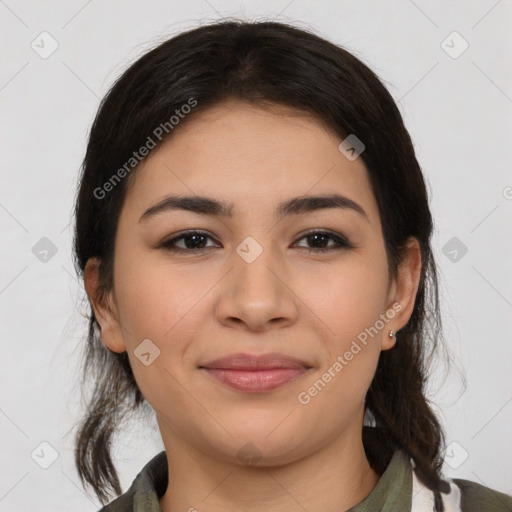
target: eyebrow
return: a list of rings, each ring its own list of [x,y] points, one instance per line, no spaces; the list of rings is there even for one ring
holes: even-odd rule
[[[145,221],[157,215],[168,211],[179,210],[189,211],[201,215],[231,217],[233,216],[233,204],[212,198],[201,196],[167,196],[163,200],[147,209],[140,218],[139,222]],[[369,221],[367,213],[359,204],[347,197],[337,194],[329,194],[331,195],[309,196],[301,196],[284,201],[275,209],[275,216],[280,219],[287,216],[307,213],[322,209],[335,208],[339,208],[356,212]]]

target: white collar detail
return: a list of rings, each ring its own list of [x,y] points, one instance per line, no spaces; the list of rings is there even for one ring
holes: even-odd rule
[[[412,469],[412,503],[411,512],[434,512],[434,493],[418,480],[416,473]],[[459,487],[450,478],[443,478],[450,484],[450,493],[447,494],[441,493],[445,512],[462,512],[461,505],[461,492]]]

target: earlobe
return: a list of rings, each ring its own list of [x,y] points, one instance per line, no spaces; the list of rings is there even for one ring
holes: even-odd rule
[[[90,258],[87,262],[84,271],[84,282],[85,288],[93,309],[95,317],[100,326],[102,342],[112,351],[118,353],[126,351],[126,347],[122,331],[116,306],[111,296],[111,292],[105,293],[101,290],[99,283],[99,278],[100,260],[97,258]]]
[[[388,312],[393,311],[394,313],[393,318],[386,327],[386,331],[382,343],[382,351],[394,347],[396,340],[396,336],[392,337],[389,336],[389,329],[396,333],[407,324],[413,312],[421,274],[422,265],[420,244],[416,238],[410,237],[403,252],[401,264],[399,265],[397,278],[393,282],[390,291],[388,305]]]
[[[384,338],[382,341],[381,346],[381,350],[388,350],[392,348],[396,343],[396,332],[392,330],[386,330],[388,331],[384,334]]]

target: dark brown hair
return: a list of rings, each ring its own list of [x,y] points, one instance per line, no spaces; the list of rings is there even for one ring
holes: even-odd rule
[[[105,194],[98,192],[148,139],[154,131],[192,98],[198,103],[182,122],[188,122],[194,115],[228,98],[238,98],[258,106],[284,105],[312,115],[321,120],[343,139],[352,133],[365,144],[365,149],[361,156],[367,168],[379,209],[390,274],[396,276],[403,249],[408,237],[416,237],[420,243],[422,260],[421,278],[412,315],[406,326],[398,332],[396,347],[381,353],[376,373],[366,396],[366,411],[372,416],[380,437],[381,445],[389,448],[388,460],[395,449],[402,449],[414,460],[418,477],[437,494],[437,509],[442,510],[438,492],[445,489],[441,476],[443,431],[425,396],[425,387],[429,362],[442,344],[436,267],[430,243],[433,227],[425,183],[410,137],[394,100],[375,74],[360,60],[344,49],[308,31],[282,23],[229,20],[198,27],[173,37],[142,56],[120,76],[101,103],[90,133],[76,201],[75,265],[81,278],[88,258],[100,258],[100,288],[104,293],[112,289],[115,233],[129,178],[120,180]],[[114,353],[106,348],[99,337],[98,324],[90,307],[89,326],[84,355],[82,380],[94,386],[76,436],[75,462],[82,482],[89,484],[104,504],[112,490],[118,495],[122,492],[111,454],[112,438],[125,414],[148,406],[137,385],[126,353]],[[379,473],[384,469],[369,459]]]

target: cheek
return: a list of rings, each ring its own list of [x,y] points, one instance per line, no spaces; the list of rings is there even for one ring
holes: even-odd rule
[[[116,295],[122,322],[127,332],[127,344],[139,343],[146,338],[154,339],[159,344],[169,337],[181,318],[185,317],[204,292],[204,283],[199,286],[198,277],[189,272],[181,272],[171,265],[159,253],[126,248],[125,250],[119,250],[114,269]]]
[[[186,394],[180,384],[184,379],[183,359],[190,333],[197,324],[193,307],[205,291],[193,283],[186,285],[187,278],[183,272],[178,272],[169,265],[157,260],[153,255],[125,248],[115,261],[114,272],[116,295],[128,354],[136,382],[142,393],[151,406],[156,410],[164,403],[167,408],[171,402],[174,410],[182,410],[190,405]],[[150,353],[144,361],[143,353]],[[139,347],[147,347],[143,352]],[[140,345],[144,341],[147,345]]]
[[[176,380],[184,381],[190,362],[187,358],[190,343],[202,322],[200,316],[204,314],[208,298],[205,293],[213,287],[219,278],[211,273],[201,273],[192,271],[192,267],[180,268],[170,263],[162,254],[124,247],[115,263],[114,270],[116,294],[126,346],[136,380],[142,392],[151,404],[157,404],[161,400],[167,401],[170,393],[175,399],[183,394]],[[155,352],[159,355],[149,366],[145,366],[137,357],[139,344],[148,339],[156,346]]]
[[[319,324],[325,326],[323,338],[327,355],[320,370],[310,384],[317,382],[318,395],[317,404],[331,402],[333,407],[341,401],[350,408],[355,407],[362,402],[375,372],[380,352],[380,339],[388,333],[381,319],[381,315],[385,314],[388,278],[385,255],[380,255],[376,249],[377,256],[369,258],[352,258],[346,265],[342,265],[326,278],[322,286],[316,286],[314,292],[308,295],[308,305],[319,319]]]
[[[342,349],[347,342],[356,337],[367,328],[373,326],[378,319],[380,314],[385,312],[388,288],[388,278],[385,255],[381,257],[352,257],[324,275],[310,276],[309,282],[314,282],[316,286],[310,287],[306,296],[308,305],[328,329],[330,344],[337,349]]]

